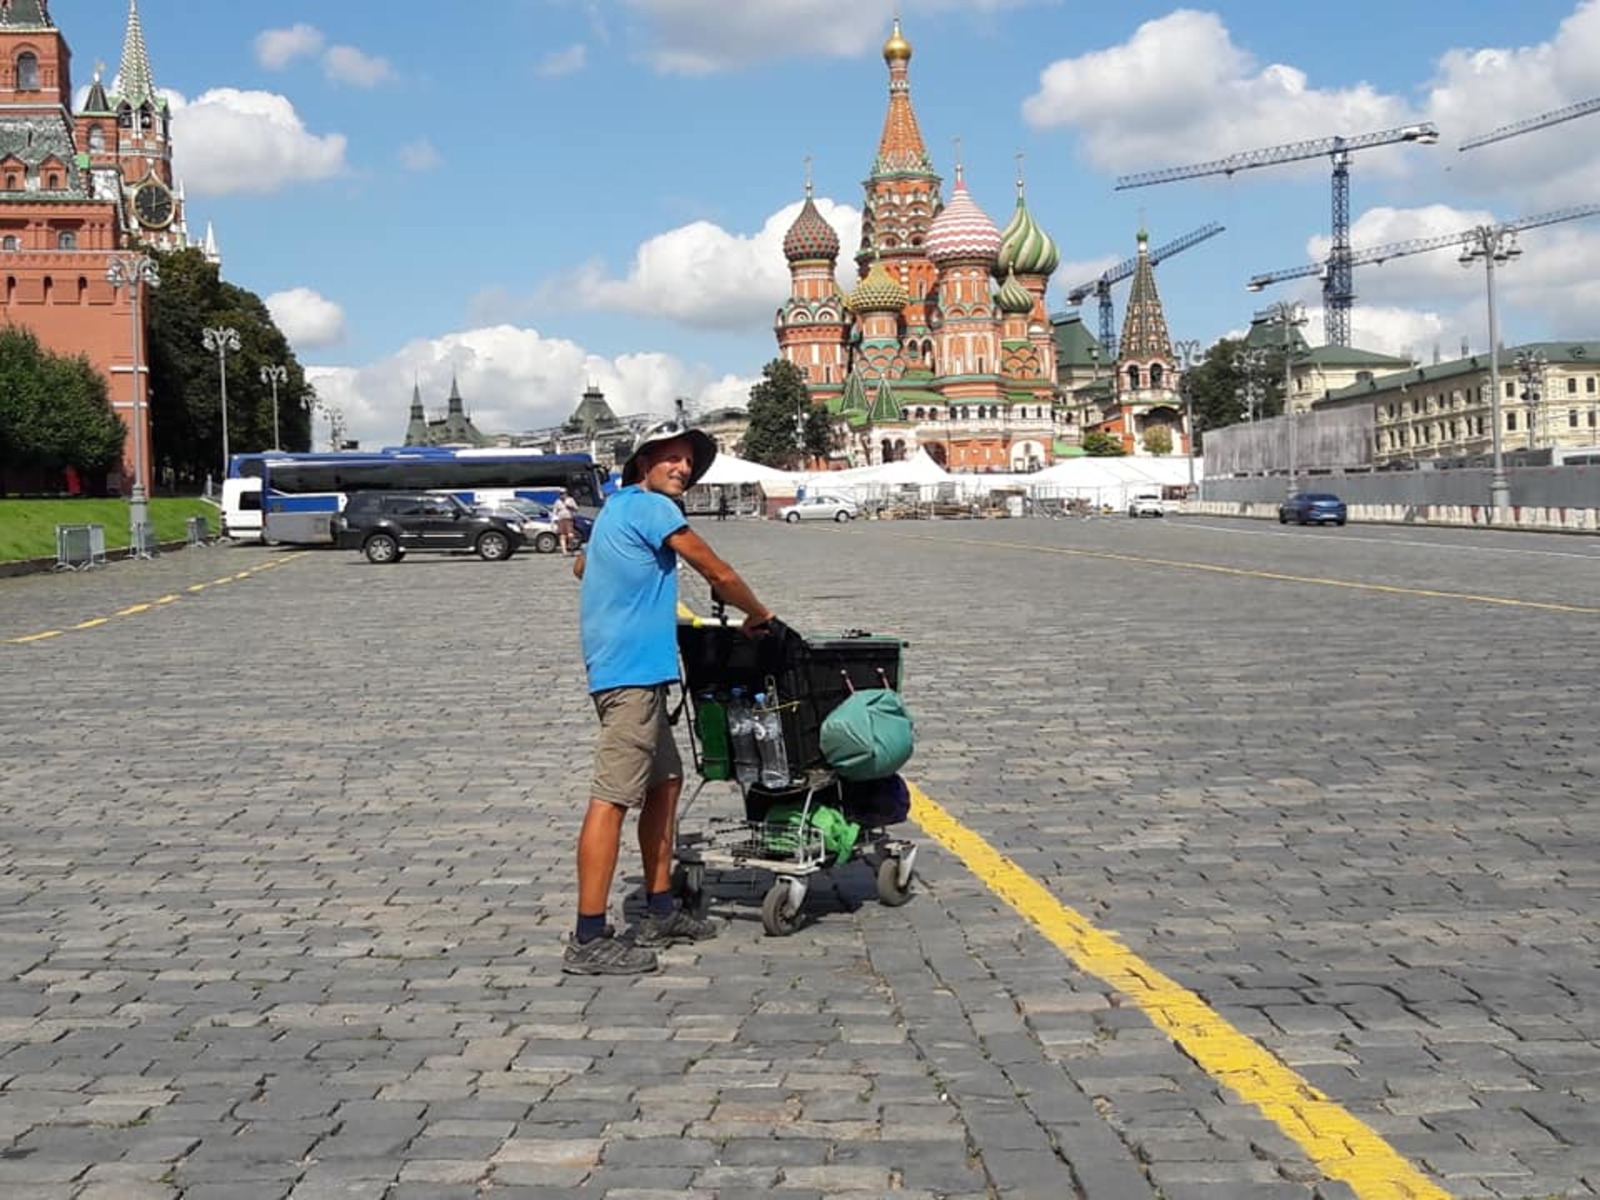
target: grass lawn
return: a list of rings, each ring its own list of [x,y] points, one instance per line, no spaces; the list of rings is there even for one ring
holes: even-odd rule
[[[0,499],[0,562],[40,558],[54,558],[57,552],[55,527],[59,524],[98,524],[104,527],[107,552],[123,550],[130,544],[129,505],[125,499],[64,499],[60,500]],[[205,516],[210,534],[217,534],[221,517],[217,507],[197,498],[152,498],[147,505],[160,542],[185,541],[189,516]]]

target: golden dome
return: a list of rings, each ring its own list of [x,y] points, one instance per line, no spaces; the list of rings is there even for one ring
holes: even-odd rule
[[[899,18],[894,19],[893,32],[884,45],[882,53],[886,62],[898,61],[907,62],[912,58],[912,48],[910,43],[903,37]]]

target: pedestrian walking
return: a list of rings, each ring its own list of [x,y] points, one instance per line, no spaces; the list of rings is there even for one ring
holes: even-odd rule
[[[680,555],[728,603],[746,614],[744,632],[758,637],[773,616],[738,573],[690,528],[678,501],[705,472],[717,451],[706,433],[670,421],[647,430],[622,468],[622,488],[606,502],[573,569],[580,581],[580,632],[589,688],[599,720],[593,783],[577,846],[577,925],[564,951],[563,970],[581,975],[631,975],[657,970],[656,948],[715,937],[717,925],[678,906],[670,892],[670,877],[677,808],[684,772],[668,716],[668,686],[679,678],[677,651],[677,563]],[[606,918],[626,815],[636,811],[647,912],[629,936],[617,937]]]
[[[728,496],[725,488],[719,488],[718,504],[717,509],[717,521],[725,521],[729,515],[730,507]]]
[[[575,519],[577,507],[567,490],[562,489],[552,508],[562,553],[570,556],[578,548],[575,533]]]

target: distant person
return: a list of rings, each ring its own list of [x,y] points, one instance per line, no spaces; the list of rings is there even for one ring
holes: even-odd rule
[[[575,519],[577,507],[568,490],[562,489],[552,508],[552,513],[555,519],[558,537],[562,553],[569,556],[577,550],[577,541],[575,533]]]
[[[725,521],[730,513],[730,506],[726,490],[724,489],[719,489],[719,494],[717,510],[717,517],[718,521]]]
[[[579,975],[633,975],[657,970],[656,947],[711,938],[719,932],[715,923],[680,908],[670,892],[670,875],[683,767],[668,717],[667,687],[679,679],[677,640],[677,562],[680,554],[728,604],[746,613],[744,632],[757,637],[774,617],[735,570],[720,559],[690,526],[679,504],[683,493],[705,473],[717,451],[706,433],[670,421],[646,431],[622,469],[622,488],[607,500],[573,569],[580,581],[580,633],[589,687],[600,724],[589,803],[577,844],[578,908],[576,928],[564,951],[563,970]],[[616,937],[606,918],[625,818],[630,809],[638,811],[638,834],[645,884],[646,913],[630,937]]]

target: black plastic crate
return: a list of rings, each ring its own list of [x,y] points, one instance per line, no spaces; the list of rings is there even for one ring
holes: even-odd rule
[[[779,624],[770,635],[752,640],[736,626],[681,624],[678,635],[687,688],[693,695],[711,691],[722,697],[737,686],[749,694],[776,691],[790,771],[795,774],[824,764],[820,746],[820,727],[826,716],[854,690],[882,687],[901,688],[903,643],[897,638],[858,633],[823,639],[808,639]]]

